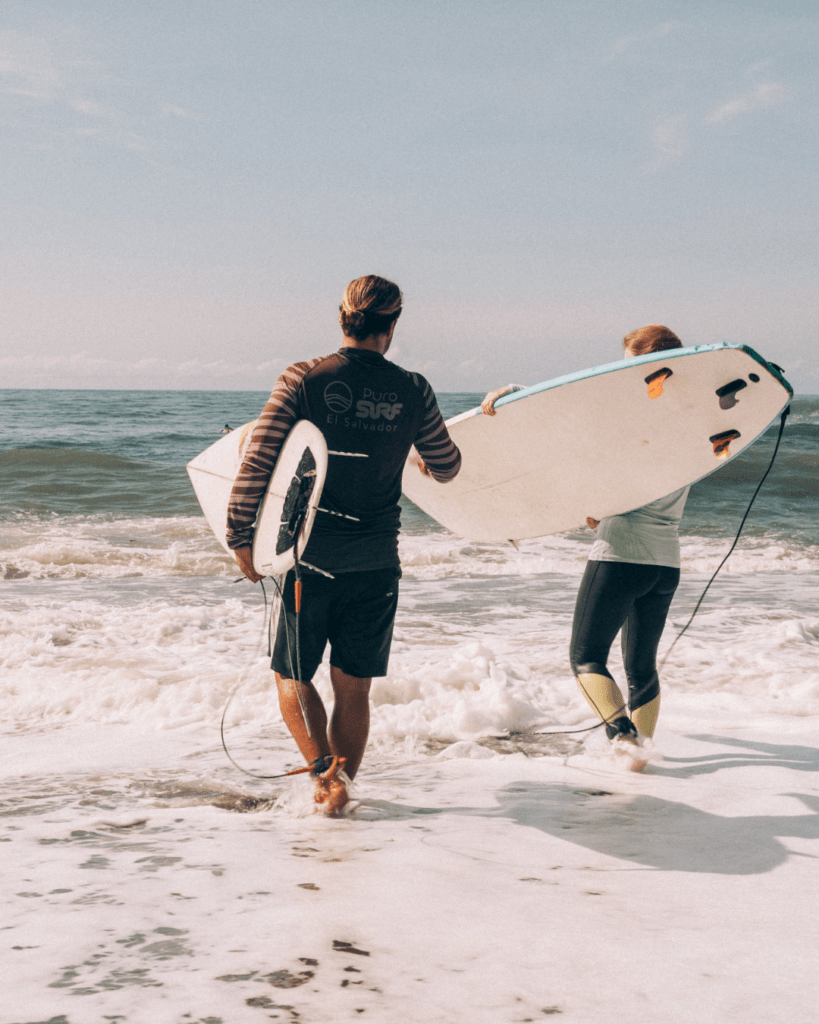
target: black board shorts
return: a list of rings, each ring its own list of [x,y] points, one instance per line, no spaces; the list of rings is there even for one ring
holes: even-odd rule
[[[401,568],[393,567],[336,574],[332,579],[313,573],[302,573],[302,595],[300,615],[295,615],[295,574],[291,570],[286,576],[271,665],[280,676],[310,682],[321,663],[326,645],[330,642],[330,664],[349,675],[359,678],[386,676],[398,597]]]

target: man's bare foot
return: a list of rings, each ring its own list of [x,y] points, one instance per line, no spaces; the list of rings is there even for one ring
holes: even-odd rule
[[[341,774],[347,758],[334,757],[330,767],[322,774],[314,776],[316,787],[314,798],[316,804],[320,805],[325,814],[332,817],[341,816],[343,809],[350,799],[345,782]]]

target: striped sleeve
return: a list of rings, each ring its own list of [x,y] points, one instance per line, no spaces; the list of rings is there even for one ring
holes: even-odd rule
[[[284,440],[298,417],[297,395],[299,386],[305,374],[326,357],[318,357],[310,361],[297,363],[287,368],[277,380],[269,399],[256,422],[230,496],[227,514],[227,544],[233,550],[251,545],[259,506],[264,495]]]
[[[412,373],[411,376],[422,393],[425,406],[425,413],[414,444],[421,457],[428,467],[433,478],[440,482],[449,481],[457,475],[461,466],[461,453],[451,438],[441,415],[434,392],[428,382],[421,375]]]

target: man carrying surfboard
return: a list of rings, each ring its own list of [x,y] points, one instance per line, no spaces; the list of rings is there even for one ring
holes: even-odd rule
[[[272,661],[283,718],[317,780],[315,799],[329,814],[339,814],[348,800],[346,780],[354,778],[363,757],[369,730],[369,693],[372,677],[386,675],[401,572],[398,551],[401,481],[404,465],[414,445],[419,470],[444,484],[460,470],[460,453],[448,434],[429,383],[422,377],[385,360],[402,307],[402,294],[395,284],[372,274],[350,282],[339,310],[344,343],[336,353],[289,366],[279,378],[255,426],[231,495],[227,520],[227,542],[245,576],[255,583],[261,578],[253,568],[251,548],[257,512],[287,433],[299,419],[308,419],[323,432],[330,455],[320,508],[302,559],[299,587],[293,570],[287,574]],[[335,699],[330,721],[312,679],[330,642],[330,675]]]

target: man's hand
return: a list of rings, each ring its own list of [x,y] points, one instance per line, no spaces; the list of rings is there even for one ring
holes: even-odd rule
[[[595,530],[599,525],[599,521],[591,517],[586,517],[586,524],[590,529]]]
[[[416,465],[421,473],[426,476],[431,476],[431,472],[428,466],[420,456],[416,449],[413,446],[408,454],[407,463],[411,465]]]
[[[243,574],[253,583],[259,582],[263,577],[257,573],[253,567],[252,560],[252,548],[249,546],[237,549],[234,553],[237,562]]]

